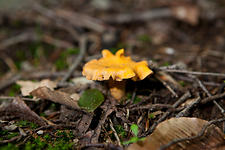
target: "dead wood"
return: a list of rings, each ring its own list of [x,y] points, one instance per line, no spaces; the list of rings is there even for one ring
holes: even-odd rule
[[[63,104],[74,109],[78,109],[78,110],[80,109],[77,103],[78,101],[79,100],[72,99],[69,94],[59,91],[53,91],[46,87],[42,87],[38,88],[32,91],[30,94],[34,96],[39,98],[44,99],[50,100],[57,103]]]
[[[5,105],[5,106],[3,105],[0,109],[1,114],[5,114],[0,117],[8,116],[12,116],[17,117],[22,120],[27,120],[35,123],[41,126],[47,125],[46,124],[46,123],[42,118],[29,108],[26,104],[20,97],[16,97],[13,101]]]

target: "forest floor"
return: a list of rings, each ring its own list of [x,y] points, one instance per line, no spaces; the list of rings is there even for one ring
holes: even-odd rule
[[[221,131],[225,131],[224,117],[225,101],[225,2],[221,0],[210,1],[206,0],[197,1],[183,0],[170,1],[164,0],[146,0],[102,1],[98,0],[86,1],[73,0],[57,1],[40,1],[21,0],[20,4],[7,2],[3,0],[0,4],[0,128],[0,149],[99,149],[126,149],[130,143],[138,141],[154,132],[158,124],[173,117],[193,117],[209,121],[214,121]],[[127,80],[126,95],[119,103],[111,96],[106,82],[89,82],[82,78],[82,67],[90,60],[100,58],[102,49],[108,49],[113,53],[122,48],[125,50],[125,56],[129,56],[136,61],[146,60],[154,73],[141,81]],[[104,96],[104,102],[91,112],[76,108],[64,101],[65,94],[76,94],[80,97],[87,89],[98,89]],[[18,81],[32,81],[38,83],[45,78],[55,82],[54,92],[50,97],[41,97],[39,92],[39,100],[30,95],[26,96],[21,93],[21,86]],[[130,126],[138,126],[138,134],[133,130]]]

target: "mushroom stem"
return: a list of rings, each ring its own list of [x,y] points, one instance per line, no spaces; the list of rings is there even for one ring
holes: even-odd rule
[[[123,96],[125,95],[125,87],[126,81],[124,80],[120,81],[116,81],[111,78],[110,80],[109,78],[109,87],[111,95],[117,100],[120,101]]]

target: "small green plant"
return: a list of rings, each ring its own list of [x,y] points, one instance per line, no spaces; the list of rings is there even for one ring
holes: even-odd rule
[[[138,131],[139,133],[138,129],[138,125],[136,124],[132,124],[130,127],[131,130],[134,136],[130,138],[130,140],[123,142],[121,143],[124,145],[130,144],[133,143],[140,141],[142,141],[146,138],[139,138],[138,135]]]

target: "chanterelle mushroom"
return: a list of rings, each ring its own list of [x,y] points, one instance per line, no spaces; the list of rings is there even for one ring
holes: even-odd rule
[[[148,65],[146,61],[136,62],[131,60],[131,58],[129,57],[124,56],[124,49],[121,49],[117,51],[115,55],[114,55],[108,50],[103,50],[102,53],[103,57],[97,60],[96,59],[92,60],[84,65],[82,74],[88,79],[91,80],[96,80],[100,81],[105,80],[109,80],[109,85],[111,94],[115,99],[120,100],[125,94],[125,81],[122,79],[128,79],[130,78],[135,81],[138,80],[142,80],[149,75],[153,73],[148,67]]]

